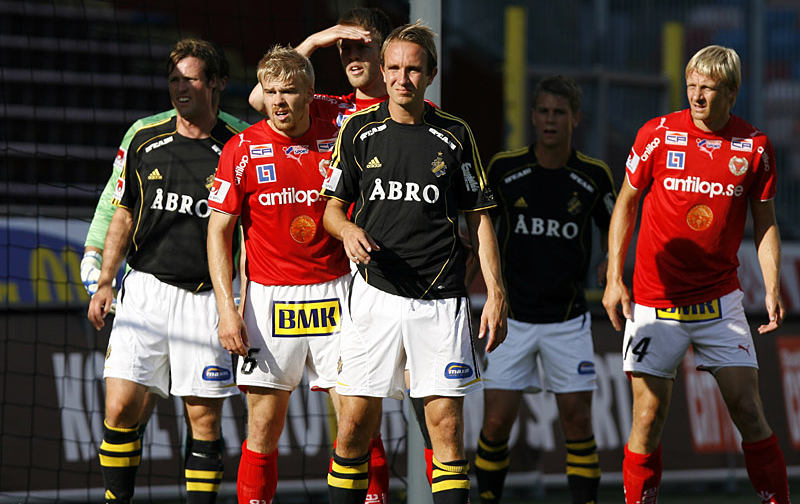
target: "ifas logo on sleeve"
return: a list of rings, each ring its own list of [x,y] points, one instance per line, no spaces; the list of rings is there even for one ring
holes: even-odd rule
[[[339,298],[303,301],[273,301],[273,337],[329,336],[338,333],[340,329],[341,313]]]
[[[208,200],[219,204],[223,204],[231,185],[231,183],[218,178],[214,178],[214,184],[210,190]]]

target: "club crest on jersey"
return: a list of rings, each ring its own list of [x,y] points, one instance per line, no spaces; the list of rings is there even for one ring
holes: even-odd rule
[[[273,337],[328,336],[337,333],[340,329],[340,318],[341,314],[339,298],[304,301],[273,301]]]
[[[736,176],[740,176],[747,172],[749,166],[747,158],[734,156],[729,160],[729,168],[732,174]]]
[[[330,138],[332,139],[316,140],[318,152],[331,152],[334,147],[336,139],[334,138]]]
[[[431,164],[434,175],[438,178],[446,174],[447,167],[442,158],[442,153],[440,150],[435,160]]]
[[[204,185],[206,189],[210,191],[214,184],[215,176],[215,174],[210,174],[205,180]]]
[[[215,178],[214,183],[210,191],[208,200],[219,204],[223,203],[231,186],[230,182]]]
[[[712,161],[714,152],[722,147],[722,140],[696,139],[697,145],[699,149],[703,152],[707,153]]]
[[[282,149],[286,157],[295,160],[299,163],[301,163],[301,157],[306,154],[308,154],[309,150],[307,146],[293,145],[294,146],[284,147]]]
[[[258,165],[256,167],[257,178],[259,184],[267,183],[271,183],[276,181],[275,165],[271,163],[270,164]]]
[[[292,239],[301,244],[308,243],[313,238],[316,233],[317,227],[316,223],[313,218],[307,215],[300,215],[292,220],[289,231]]]
[[[318,164],[318,168],[320,173],[323,178],[327,178],[328,170],[330,164],[330,160],[328,159],[321,159],[319,163]]]
[[[274,153],[272,144],[261,144],[257,145],[252,145],[249,149],[250,157],[255,158],[273,157]]]
[[[688,134],[685,132],[667,131],[665,134],[665,145],[688,146]]]
[[[577,192],[573,192],[573,196],[567,203],[567,212],[574,216],[578,214],[581,210],[582,204],[578,196]]]
[[[709,301],[688,306],[656,309],[656,319],[673,320],[681,322],[700,322],[719,319],[722,317],[719,299],[714,299]]]
[[[731,140],[731,150],[733,151],[752,152],[754,143],[752,139],[747,138],[733,137]]]
[[[670,169],[683,170],[684,168],[685,157],[685,153],[681,151],[668,151],[667,156],[666,168]]]

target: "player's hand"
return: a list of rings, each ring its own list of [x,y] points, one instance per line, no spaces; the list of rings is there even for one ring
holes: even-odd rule
[[[245,357],[247,356],[249,347],[249,340],[243,320],[238,311],[234,310],[224,310],[220,313],[219,322],[219,337],[221,345],[232,354],[236,354]]]
[[[765,298],[765,302],[769,318],[768,324],[760,325],[758,329],[759,334],[765,334],[775,330],[781,325],[785,317],[785,308],[780,294],[768,294]]]
[[[94,327],[98,330],[104,328],[104,319],[113,309],[115,300],[113,290],[111,284],[98,284],[96,291],[90,301],[87,317]]]
[[[606,310],[613,327],[618,331],[623,330],[623,318],[629,320],[632,318],[630,305],[631,301],[628,289],[621,280],[607,283],[603,296],[602,303]],[[619,308],[620,304],[622,309],[622,317],[620,314]]]
[[[481,315],[481,320],[478,338],[482,339],[486,336],[486,352],[490,353],[500,345],[505,340],[507,333],[507,303],[503,294],[496,294],[488,296]]]
[[[380,250],[380,248],[368,233],[358,226],[353,225],[347,227],[342,233],[342,241],[347,255],[350,260],[357,264],[359,263],[368,264],[371,258],[370,255],[371,252]]]
[[[370,32],[353,26],[341,25],[337,24],[326,29],[311,35],[298,46],[298,52],[305,49],[329,47],[341,40],[359,40],[365,43],[369,43],[372,39]],[[300,54],[308,55],[302,52]]]

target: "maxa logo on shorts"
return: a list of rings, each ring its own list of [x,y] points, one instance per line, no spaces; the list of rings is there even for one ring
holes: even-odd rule
[[[232,373],[229,369],[214,365],[209,365],[204,368],[202,374],[202,379],[206,381],[229,381],[232,377]]]
[[[273,301],[273,337],[329,336],[338,332],[340,328],[340,321],[341,313],[339,299],[329,299],[309,301]]]
[[[462,379],[469,378],[473,375],[473,371],[471,367],[467,364],[463,363],[452,362],[447,365],[445,369],[444,374],[445,378],[452,379]]]
[[[579,375],[591,375],[595,374],[595,366],[593,362],[587,361],[582,361],[578,364],[577,371]]]
[[[673,320],[681,322],[701,322],[720,319],[722,318],[719,299],[715,299],[710,301],[688,306],[660,309],[656,309],[656,318],[663,320]]]

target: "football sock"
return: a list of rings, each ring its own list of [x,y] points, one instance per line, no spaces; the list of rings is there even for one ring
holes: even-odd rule
[[[777,437],[774,433],[764,440],[751,443],[742,442],[747,473],[762,503],[777,504],[789,504],[790,500],[785,459],[779,446]]]
[[[601,473],[595,438],[592,436],[587,439],[574,441],[566,441],[567,461],[566,469],[569,489],[572,497],[572,504],[596,504],[598,489]]]
[[[365,503],[370,504],[374,503],[385,504],[388,502],[389,479],[389,468],[387,463],[385,449],[380,436],[370,440],[369,453],[370,458],[368,466],[369,484]]]
[[[628,451],[627,443],[624,448],[623,473],[623,481],[626,504],[656,504],[662,471],[661,443],[654,452],[647,454],[639,454]]]
[[[466,460],[459,460],[446,463],[441,463],[434,456],[433,461],[433,473],[432,484],[433,500],[434,504],[465,504],[469,503],[469,499],[470,481],[468,476],[469,464]]]
[[[432,485],[433,463],[433,449],[425,447],[424,450],[424,455],[426,463],[426,474],[429,484]]]
[[[215,502],[223,474],[222,443],[220,439],[211,441],[191,439],[191,449],[185,460],[185,469],[187,500],[187,504],[211,504]]]
[[[277,471],[277,465],[278,449],[269,454],[264,454],[252,451],[247,448],[247,439],[242,443],[242,451],[237,478],[237,492],[238,502],[242,504],[249,504],[255,502],[271,503],[276,491],[278,478]]]
[[[141,439],[138,431],[139,425],[128,428],[112,428],[104,420],[104,434],[102,443],[99,450],[99,456],[105,491],[105,502],[121,504],[130,502],[133,497],[136,473],[141,460],[142,448]]]
[[[368,471],[369,453],[357,458],[348,458],[340,457],[334,452],[330,471],[328,477],[329,500],[331,504],[364,504],[369,484],[368,477]]]
[[[481,501],[485,504],[496,504],[500,502],[503,492],[504,482],[510,462],[508,444],[508,439],[497,441],[488,441],[481,430],[479,437],[475,460],[475,470]]]

